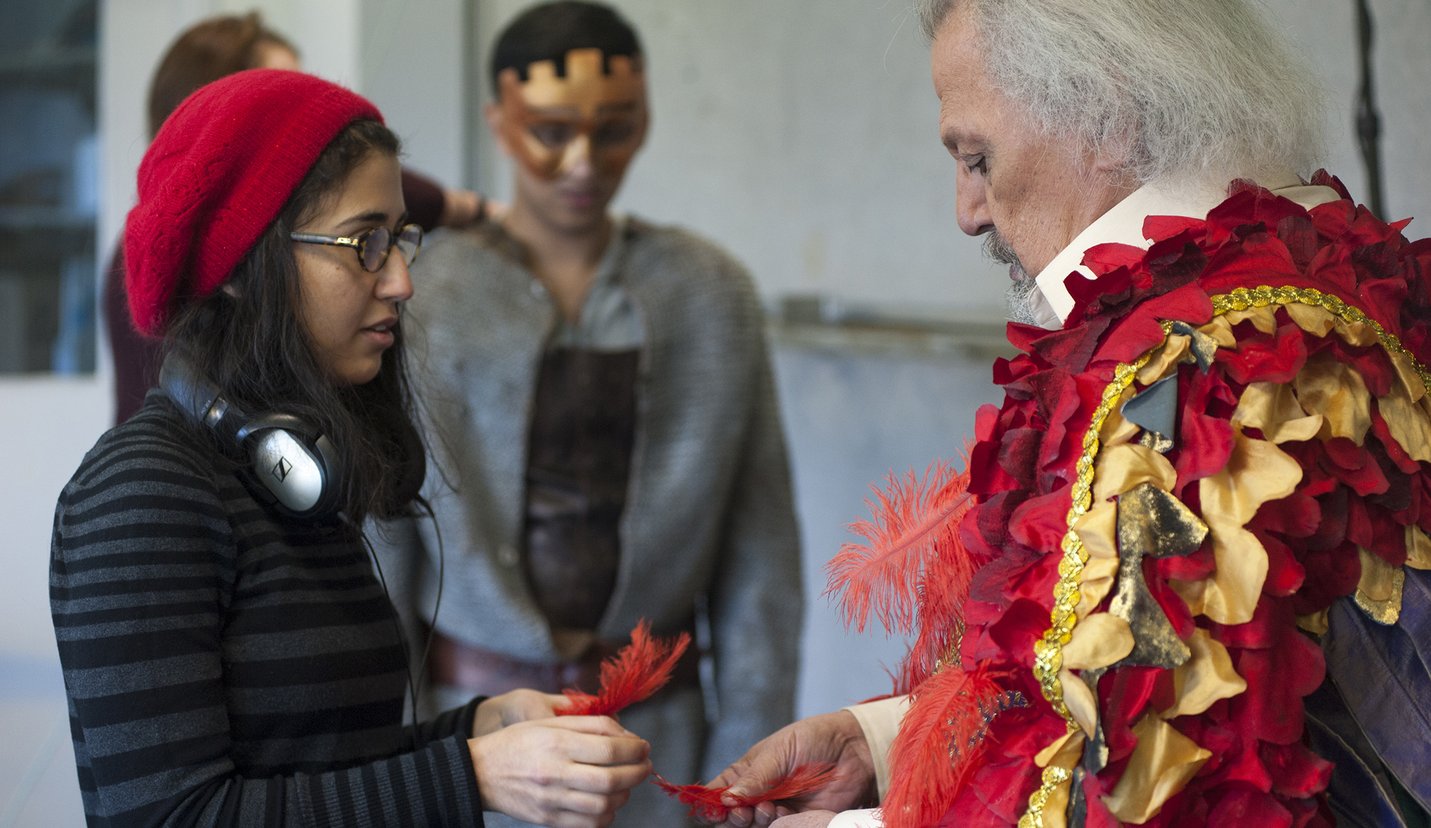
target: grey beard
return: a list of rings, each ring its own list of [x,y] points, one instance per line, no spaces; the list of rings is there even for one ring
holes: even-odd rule
[[[1017,277],[1012,279],[1006,291],[1006,300],[1008,317],[1011,321],[1032,325],[1038,324],[1035,312],[1036,305],[1037,282],[1026,271],[1012,249],[995,229],[988,233],[983,246],[985,255],[993,260],[1010,265],[1016,269]]]
[[[1012,281],[1006,291],[1007,314],[1010,321],[1030,325],[1040,325],[1035,311],[1038,288],[1035,280],[1027,277]]]

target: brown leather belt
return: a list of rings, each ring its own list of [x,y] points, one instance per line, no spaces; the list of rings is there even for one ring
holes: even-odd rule
[[[570,688],[593,694],[600,690],[600,662],[617,652],[618,648],[598,641],[579,659],[561,662],[538,662],[522,660],[456,640],[433,630],[429,657],[429,676],[436,683],[460,688],[476,695],[491,696],[522,688],[554,693]],[[668,686],[699,686],[699,656],[693,642],[675,666]]]

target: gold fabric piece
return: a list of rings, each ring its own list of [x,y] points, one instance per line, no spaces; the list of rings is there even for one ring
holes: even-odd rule
[[[1116,537],[1117,505],[1113,500],[1099,501],[1076,522],[1074,530],[1084,546],[1086,552],[1092,558],[1117,559]]]
[[[1098,720],[1098,708],[1093,686],[1081,676],[1066,668],[1059,672],[1059,677],[1064,693],[1063,697],[1074,725],[1071,732],[1078,732],[1093,738],[1101,739]],[[1101,671],[1089,670],[1088,675]]]
[[[1173,675],[1175,703],[1160,714],[1164,719],[1203,713],[1219,700],[1231,698],[1244,692],[1247,686],[1245,680],[1236,673],[1225,646],[1213,638],[1207,630],[1198,627],[1187,643],[1191,653],[1187,662],[1175,669]]]
[[[1097,464],[1097,475],[1094,479],[1093,496],[1094,502],[1100,503],[1130,491],[1141,485],[1149,485],[1165,491],[1173,489],[1177,482],[1176,470],[1166,457],[1145,447],[1132,443],[1106,447]]]
[[[1088,557],[1084,564],[1080,589],[1080,601],[1075,607],[1075,612],[1080,618],[1088,615],[1099,605],[1112,589],[1117,578],[1118,562],[1116,538],[1117,503],[1108,501],[1100,502],[1086,513],[1075,525],[1074,530],[1082,543]]]
[[[1400,384],[1395,384],[1387,396],[1378,398],[1377,403],[1391,435],[1410,457],[1420,462],[1431,462],[1431,425],[1422,402],[1414,400],[1409,389]]]
[[[1065,733],[1036,754],[1034,758],[1035,763],[1041,768],[1046,768],[1050,766],[1061,766],[1067,769],[1071,769],[1083,752],[1084,738],[1078,731],[1074,730]]]
[[[1228,348],[1235,349],[1238,343],[1228,318],[1224,316],[1216,316],[1197,330],[1207,337],[1219,348]]]
[[[1302,407],[1292,386],[1284,383],[1257,382],[1247,386],[1232,417],[1233,422],[1260,429],[1266,438],[1275,443],[1310,440],[1320,432],[1324,419],[1320,414],[1306,412]]]
[[[1275,315],[1275,309],[1265,306],[1250,306],[1246,308],[1227,312],[1227,318],[1230,325],[1234,326],[1250,321],[1260,333],[1269,335],[1275,333],[1277,326]]]
[[[1091,558],[1085,565],[1081,587],[1082,599],[1075,609],[1080,618],[1088,618],[1102,602],[1113,590],[1117,583],[1119,564],[1116,558]]]
[[[1401,567],[1394,567],[1374,553],[1359,547],[1358,551],[1361,563],[1361,575],[1354,597],[1356,604],[1373,620],[1384,625],[1394,625],[1399,620],[1405,576]]]
[[[1109,412],[1102,431],[1102,443],[1106,446],[1115,446],[1132,441],[1141,430],[1137,424],[1130,422],[1123,418],[1119,409],[1115,409]]]
[[[1296,460],[1269,442],[1251,438],[1239,430],[1234,435],[1234,448],[1225,469],[1199,481],[1201,511],[1210,531],[1216,569],[1209,578],[1198,582],[1173,581],[1172,585],[1187,602],[1194,615],[1202,614],[1221,624],[1241,624],[1251,620],[1269,566],[1266,550],[1252,533],[1244,528],[1263,503],[1284,498],[1294,491],[1302,476],[1301,466]]]
[[[1138,371],[1137,378],[1138,383],[1146,387],[1170,375],[1175,369],[1177,365],[1189,357],[1192,342],[1190,336],[1179,334],[1170,334],[1162,346],[1155,349],[1148,362]]]
[[[1420,402],[1431,390],[1421,384],[1420,366],[1409,354],[1393,351],[1388,354],[1403,388],[1407,390],[1412,400]]]
[[[1134,728],[1137,744],[1117,785],[1104,803],[1121,822],[1139,824],[1156,815],[1166,801],[1181,790],[1211,756],[1209,751],[1201,747],[1154,714],[1144,716]]]
[[[1293,303],[1284,306],[1290,318],[1299,328],[1320,338],[1324,338],[1338,326],[1338,319],[1323,308],[1315,306]],[[1376,335],[1371,333],[1374,342]]]
[[[1120,561],[1117,590],[1109,606],[1109,613],[1127,621],[1135,644],[1123,659],[1125,664],[1171,668],[1183,663],[1191,656],[1188,647],[1179,637],[1162,609],[1147,587],[1142,566],[1144,556],[1158,558],[1185,555],[1199,548],[1208,532],[1208,526],[1169,492],[1144,483],[1119,497],[1118,534]]]
[[[1312,614],[1297,616],[1296,622],[1299,628],[1317,637],[1324,635],[1329,629],[1329,610],[1324,609]]]
[[[1331,355],[1322,355],[1307,362],[1303,369],[1292,381],[1302,409],[1320,413],[1324,419],[1322,437],[1345,437],[1361,446],[1371,425],[1370,395],[1360,375],[1351,366],[1336,360]]]
[[[1417,526],[1411,525],[1406,527],[1405,534],[1405,542],[1407,553],[1406,566],[1421,570],[1431,570],[1431,539]]]
[[[1108,666],[1126,657],[1135,647],[1133,630],[1123,618],[1107,613],[1097,613],[1084,618],[1074,631],[1070,640],[1063,648],[1063,665],[1065,669],[1081,670]]]

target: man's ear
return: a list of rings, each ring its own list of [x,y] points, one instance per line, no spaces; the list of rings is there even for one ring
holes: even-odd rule
[[[1094,168],[1102,172],[1117,176],[1124,175],[1129,168],[1133,157],[1133,148],[1135,137],[1130,129],[1125,129],[1115,136],[1111,137],[1094,150],[1092,160]]]

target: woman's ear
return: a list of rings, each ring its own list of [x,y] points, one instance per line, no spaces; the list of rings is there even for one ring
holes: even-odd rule
[[[230,298],[236,300],[240,297],[237,288],[231,283],[225,283],[220,288],[221,291]]]

